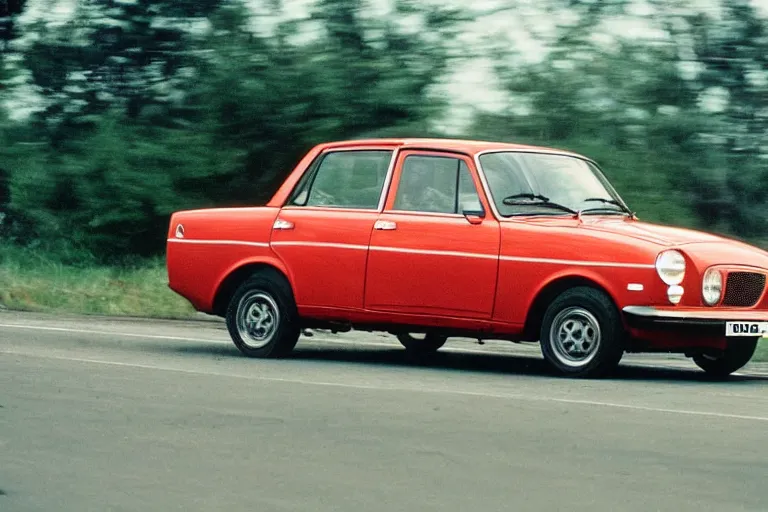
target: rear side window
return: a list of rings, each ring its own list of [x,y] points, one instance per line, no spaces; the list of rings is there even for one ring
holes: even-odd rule
[[[322,156],[318,164],[305,175],[288,204],[295,206],[307,206],[358,209],[377,209],[380,200],[393,152],[389,150],[331,151]]]

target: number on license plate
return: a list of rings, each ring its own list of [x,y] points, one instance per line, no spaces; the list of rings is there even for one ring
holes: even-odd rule
[[[726,336],[765,336],[768,332],[768,322],[726,322]]]

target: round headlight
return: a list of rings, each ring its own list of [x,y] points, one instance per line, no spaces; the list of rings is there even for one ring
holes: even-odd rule
[[[666,285],[678,285],[682,283],[684,278],[686,267],[685,259],[681,253],[675,250],[670,250],[660,253],[656,260],[656,269],[659,276]]]
[[[710,269],[705,272],[702,282],[702,296],[705,303],[709,306],[713,306],[719,302],[721,297],[722,291],[723,280],[721,272],[715,269]]]

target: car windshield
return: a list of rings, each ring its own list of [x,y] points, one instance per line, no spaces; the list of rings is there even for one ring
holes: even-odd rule
[[[518,215],[567,215],[569,211],[575,212],[609,214],[624,214],[629,213],[623,202],[596,166],[585,160],[567,155],[517,152],[496,152],[480,155],[479,161],[489,187],[493,202],[501,215],[506,217]]]

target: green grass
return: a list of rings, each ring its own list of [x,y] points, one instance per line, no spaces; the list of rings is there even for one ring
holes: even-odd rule
[[[0,251],[0,304],[10,309],[39,312],[135,316],[158,318],[191,318],[195,312],[190,304],[167,287],[166,271],[162,260],[156,260],[131,268],[66,265],[40,255],[32,251],[5,248]]]

